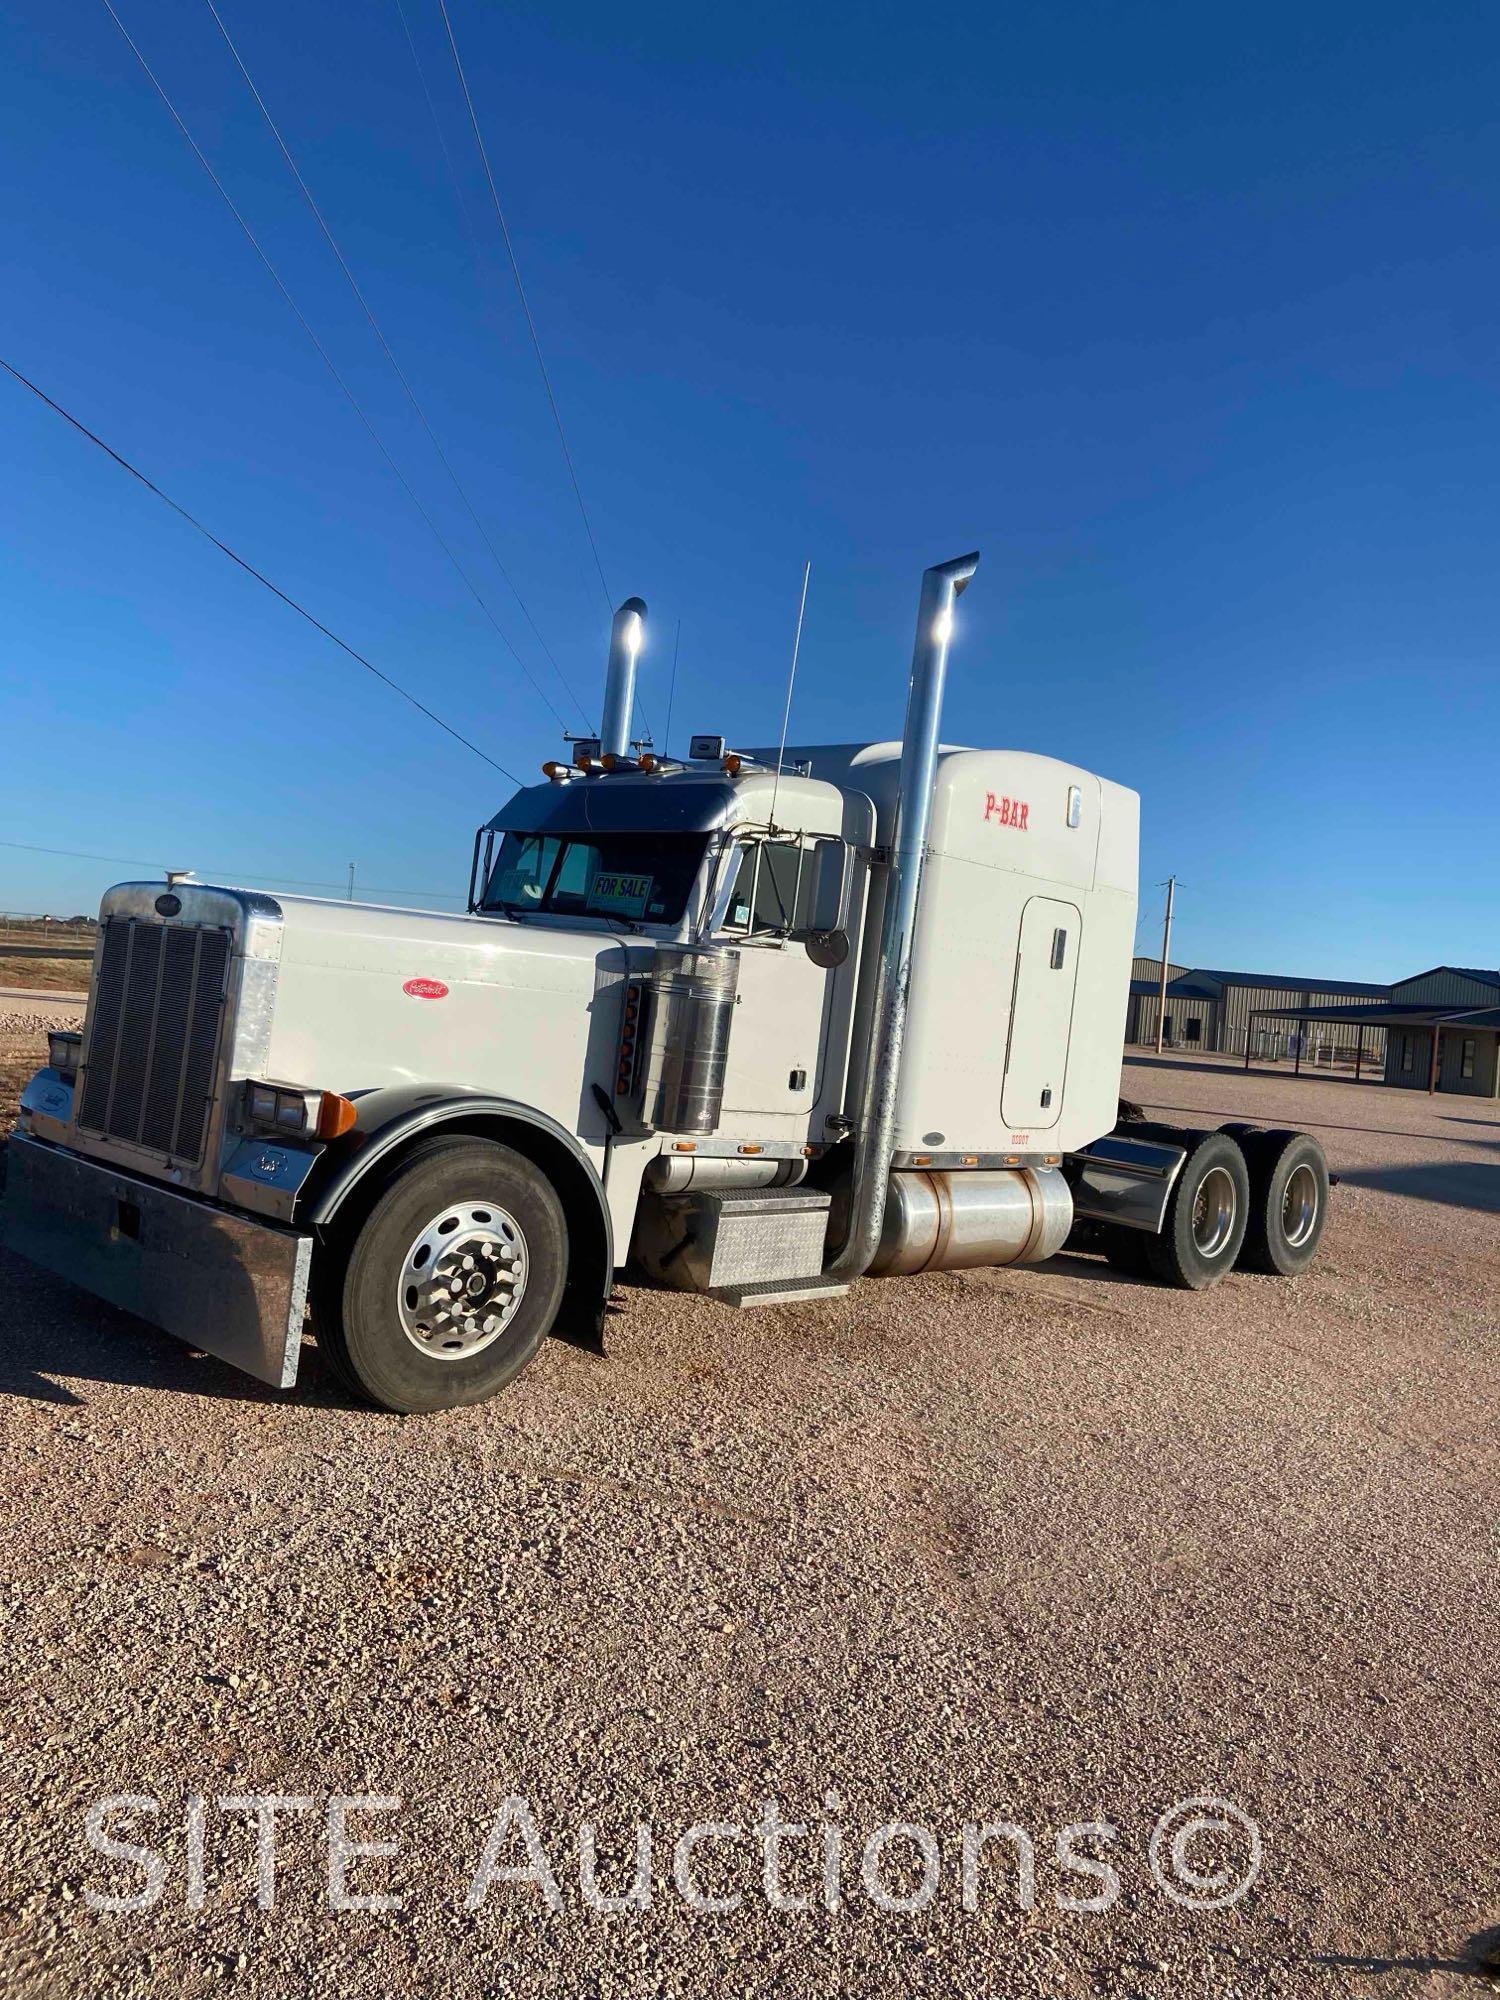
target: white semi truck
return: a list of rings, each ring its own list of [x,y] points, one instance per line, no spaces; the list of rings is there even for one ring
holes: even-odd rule
[[[126,883],[105,894],[83,1033],[53,1035],[47,1065],[27,1085],[8,1161],[4,1240],[26,1257],[276,1386],[293,1384],[306,1321],[346,1386],[388,1410],[429,1410],[477,1401],[502,1388],[553,1330],[597,1341],[618,1269],[743,1305],[824,1298],[867,1276],[1044,1260],[1080,1236],[1120,1266],[1199,1289],[1241,1263],[1290,1275],[1313,1256],[1329,1189],[1320,1147],[1305,1135],[1118,1125],[1119,1068],[1137,902],[1138,796],[1115,783],[1039,754],[941,746],[939,724],[955,603],[978,562],[969,555],[925,573],[903,741],[740,751],[697,737],[686,761],[633,753],[628,732],[645,605],[633,598],[614,617],[602,733],[515,795],[476,836],[466,916],[281,896],[181,879]]]

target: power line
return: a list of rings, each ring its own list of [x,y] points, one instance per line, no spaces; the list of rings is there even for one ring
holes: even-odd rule
[[[468,204],[465,199],[453,155],[446,138],[424,67],[421,61],[403,0],[395,0],[397,11],[443,159],[454,199],[475,257],[476,269],[482,268],[483,254]]]
[[[550,650],[530,610],[509,573],[402,367],[283,137],[220,14],[214,0],[204,0],[218,29],[291,173],[370,326],[390,366],[484,544],[542,650],[580,714],[587,714]]]
[[[563,727],[562,715],[533,676],[445,537],[412,487],[280,275],[277,268],[237,205],[109,0],[101,2],[231,214],[260,259],[332,377],[440,547],[523,674]]]
[[[376,665],[215,534],[207,526],[98,435],[0,355],[0,368],[154,495],[235,564],[371,674],[470,751],[518,786],[523,782]]]
[[[607,607],[614,607],[555,396],[509,230],[445,0],[438,0],[447,36],[505,248],[566,465]]]

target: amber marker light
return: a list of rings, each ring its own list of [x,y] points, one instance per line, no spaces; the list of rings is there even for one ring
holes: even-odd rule
[[[328,1140],[339,1138],[352,1129],[357,1121],[357,1106],[349,1098],[332,1092],[322,1092],[316,1123],[316,1134],[319,1139]]]

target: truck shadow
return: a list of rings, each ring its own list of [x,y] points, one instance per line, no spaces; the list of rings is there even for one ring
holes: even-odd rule
[[[1362,1124],[1340,1124],[1325,1120],[1308,1119],[1304,1129],[1314,1133],[1325,1131],[1349,1132],[1367,1136],[1388,1136],[1407,1140],[1420,1139],[1423,1143],[1444,1144],[1472,1149],[1490,1147],[1500,1150],[1500,1125],[1484,1120],[1455,1120],[1450,1122],[1475,1123],[1487,1126],[1497,1136],[1492,1140],[1477,1139],[1463,1134],[1422,1133],[1409,1128],[1383,1128]],[[1151,1114],[1170,1113],[1181,1114],[1199,1127],[1204,1120],[1227,1121],[1244,1117],[1244,1106],[1233,1108],[1223,1106],[1213,1109],[1202,1106],[1180,1106],[1148,1100],[1145,1107]],[[1273,1121],[1268,1119],[1262,1122],[1269,1126]]]
[[[1441,1162],[1340,1170],[1340,1183],[1444,1205],[1490,1213],[1500,1213],[1500,1164],[1481,1162]]]
[[[328,1371],[314,1344],[304,1340],[295,1388],[276,1390],[213,1357],[188,1346],[136,1316],[42,1272],[19,1257],[0,1252],[0,1396],[22,1397],[63,1406],[84,1404],[89,1398],[66,1385],[70,1382],[147,1387],[167,1393],[217,1398],[245,1404],[277,1404],[293,1400],[311,1407],[347,1409],[355,1405]]]
[[[1421,1956],[1387,1957],[1326,1953],[1313,1955],[1311,1963],[1347,1971],[1374,1974],[1409,1971],[1425,1974],[1443,1973],[1484,1982],[1492,1991],[1500,1975],[1500,1926],[1488,1928],[1466,1939],[1454,1957]]]

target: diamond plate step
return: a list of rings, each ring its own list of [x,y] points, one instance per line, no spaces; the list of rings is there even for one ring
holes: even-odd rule
[[[846,1295],[850,1288],[847,1283],[819,1278],[773,1280],[739,1286],[731,1286],[712,1291],[709,1295],[729,1305],[741,1309],[818,1299],[830,1299]]]

